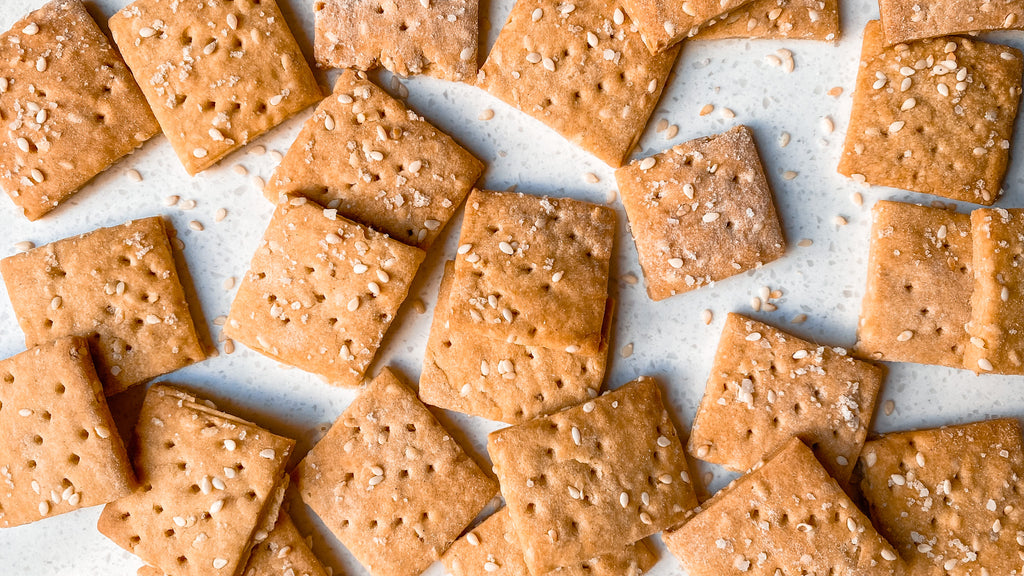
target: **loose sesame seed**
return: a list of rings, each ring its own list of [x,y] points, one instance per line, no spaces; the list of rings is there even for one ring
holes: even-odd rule
[[[194,220],[189,222],[189,226],[192,230],[197,231],[203,231],[204,227],[201,222]]]
[[[495,113],[493,109],[488,108],[480,112],[478,116],[478,120],[483,121],[490,121],[495,117]]]
[[[712,310],[708,309],[704,309],[701,314],[702,322],[706,325],[710,325],[713,320],[713,314]]]
[[[35,244],[30,241],[21,241],[14,244],[14,248],[19,252],[25,252],[30,250],[34,248]]]
[[[730,119],[735,118],[736,115],[734,111],[729,108],[722,108],[720,113],[722,117],[726,119]]]
[[[796,178],[798,174],[797,172],[793,171],[785,171],[782,175],[785,180],[792,180]]]
[[[620,353],[621,358],[627,358],[631,357],[634,351],[634,343],[628,343],[621,348]]]
[[[179,202],[180,198],[178,195],[169,195],[164,200],[164,206],[174,206]]]
[[[125,173],[128,178],[133,181],[138,182],[142,182],[143,178],[139,171],[135,169],[128,169]]]
[[[826,134],[830,134],[834,131],[835,127],[834,122],[830,116],[826,116],[821,119],[821,123],[822,131]]]
[[[219,208],[215,213],[214,218],[215,222],[220,222],[224,220],[227,216],[227,210],[224,208]]]
[[[834,223],[838,226],[846,226],[848,223],[848,219],[840,215],[837,215],[834,219]]]
[[[704,104],[699,111],[699,116],[704,116],[710,114],[715,108],[713,104]]]

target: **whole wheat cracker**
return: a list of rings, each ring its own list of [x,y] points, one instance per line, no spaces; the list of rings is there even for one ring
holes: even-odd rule
[[[839,38],[840,33],[838,0],[754,0],[744,5],[705,23],[693,38],[706,40],[732,38],[784,39],[802,39],[835,42]]]
[[[1018,0],[985,0],[981,2],[960,0],[879,0],[879,11],[887,45],[947,35],[1006,29],[1020,29],[1024,24],[1024,4]]]

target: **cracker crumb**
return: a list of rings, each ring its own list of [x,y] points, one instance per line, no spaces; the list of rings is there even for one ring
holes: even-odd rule
[[[478,120],[483,121],[489,121],[495,117],[495,113],[493,109],[488,108],[480,112],[478,116]]]
[[[632,356],[634,349],[634,343],[629,343],[624,345],[620,351],[620,356],[623,358],[628,358]]]

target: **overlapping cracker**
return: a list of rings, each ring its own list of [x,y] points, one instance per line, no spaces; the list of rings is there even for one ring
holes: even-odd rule
[[[867,285],[858,326],[856,349],[863,356],[879,360],[961,367],[968,336],[964,327],[971,315],[970,303],[973,279],[971,222],[969,216],[937,208],[880,200],[872,209],[872,226]]]
[[[484,473],[408,388],[386,367],[339,417],[327,433],[294,470],[295,481],[302,498],[335,535],[374,576],[416,576],[439,557],[498,491],[494,480]]]
[[[762,323],[731,313],[726,321],[708,382],[689,437],[688,451],[699,458],[738,471],[748,470],[767,454],[773,453],[795,436],[807,443],[830,474],[843,484],[848,480],[864,443],[884,374],[881,367],[850,357],[844,349],[821,346],[795,337]]]
[[[0,36],[0,119],[7,128],[0,140],[0,184],[28,219],[36,220],[55,208],[95,176],[159,132],[159,126],[129,70],[79,0],[54,0],[15,23],[11,29]]]
[[[222,158],[320,99],[320,90],[277,5],[275,0],[137,0],[114,15],[109,22],[112,35],[183,166],[193,175],[210,167]]]
[[[328,67],[368,70],[379,64],[401,76],[425,74],[452,81],[472,80],[477,72],[478,20],[478,2],[474,0],[389,0],[382,2],[375,0],[319,0],[313,4],[315,17],[315,51],[318,64]]]
[[[477,85],[514,107],[541,121],[570,141],[614,167],[622,166],[638,140],[660,96],[678,52],[676,47],[652,57],[631,21],[617,4],[609,0],[570,4],[555,0],[518,0],[481,70]]]
[[[394,317],[424,256],[423,251],[404,244],[335,214],[303,198],[285,198],[278,206],[233,302],[224,333],[262,354],[319,375],[333,385],[358,386]]]
[[[944,37],[886,48],[879,21],[870,21],[865,28],[862,52],[849,126],[838,171],[859,181],[943,196],[962,201],[990,205],[998,199],[1010,152],[1010,142],[1020,99],[1022,69],[1021,52],[1014,48],[957,37]]]
[[[1006,29],[1020,29],[1024,24],[1024,4],[1016,0],[984,0],[980,2],[968,0],[879,0],[879,11],[887,45],[947,35]]]
[[[725,133],[693,140],[651,157],[635,161],[616,171],[616,178],[636,245],[650,298],[656,301],[704,286],[775,260],[784,254],[786,244],[750,128],[738,126]]]
[[[140,485],[129,495],[105,506],[97,528],[111,540],[169,576],[240,575],[256,542],[273,528],[287,481],[285,469],[294,441],[273,434],[253,424],[217,410],[211,404],[177,388],[159,384],[148,390],[135,431],[132,446],[132,461]]]
[[[108,396],[155,377],[205,359],[177,273],[164,222],[161,217],[151,217],[61,240],[2,260],[0,267],[16,315],[29,348],[68,334],[87,338],[94,364]]]
[[[447,262],[441,282],[419,382],[419,396],[425,403],[464,413],[515,424],[577,404],[597,395],[603,385],[614,304],[608,299],[600,348],[596,356],[586,356],[535,346],[522,346],[501,340],[479,337],[451,329],[450,293],[454,272],[454,262]]]
[[[623,7],[628,15],[635,21],[640,31],[643,41],[652,53],[659,53],[698,33],[702,25],[732,10],[748,4],[750,0],[685,0],[681,2],[677,0],[623,0]]]
[[[107,406],[101,384],[94,370],[86,342],[76,337],[65,337],[0,361],[0,527],[16,526],[81,508],[110,502],[128,494],[134,479],[127,455]]]
[[[875,524],[896,548],[915,574],[939,574],[953,576],[1010,574],[1019,573],[1022,561],[1019,557],[1024,530],[1024,449],[1022,445],[1020,424],[1014,419],[1002,419],[934,429],[887,434],[866,444],[861,458],[864,474],[861,486]]]
[[[780,574],[845,574],[863,576],[903,576],[904,565],[892,548],[875,530],[869,520],[825,471],[810,450],[798,439],[794,438],[766,463],[702,505],[702,510],[679,529],[664,533],[663,540],[691,576],[728,576],[732,575],[773,576]]]
[[[440,233],[464,199],[483,170],[483,164],[450,138],[371,82],[361,73],[346,70],[337,80],[333,94],[321,102],[300,133],[268,183],[265,195],[275,202],[280,194],[300,194],[338,212],[348,218],[387,234],[397,240],[426,249]]]
[[[693,39],[753,38],[764,39],[802,39],[824,41],[836,41],[840,35],[838,0],[755,0],[705,23]]]
[[[697,504],[688,471],[684,450],[662,402],[657,384],[652,379],[642,378],[582,405],[489,434],[488,449],[530,572],[539,575],[563,566],[578,564],[605,553],[621,551],[626,545],[682,522]]]

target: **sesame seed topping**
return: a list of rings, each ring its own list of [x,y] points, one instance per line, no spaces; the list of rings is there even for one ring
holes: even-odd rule
[[[24,408],[19,410],[18,414],[23,417],[27,417],[32,415],[34,412],[30,409],[26,409]]]
[[[646,512],[641,512],[639,517],[641,522],[646,525],[650,525],[654,522],[653,521],[650,515]]]
[[[490,572],[494,572],[498,570],[499,569],[499,565],[494,562],[490,561],[489,561],[484,564],[484,567],[485,571]]]
[[[671,443],[669,439],[666,436],[662,435],[657,438],[657,445],[661,447],[666,447],[670,445]]]
[[[899,474],[893,474],[890,476],[890,480],[894,485],[902,486],[906,484],[906,480],[904,476]]]
[[[580,446],[581,444],[581,433],[577,427],[573,426],[571,429],[571,433],[573,441],[575,445]]]
[[[896,339],[900,342],[905,342],[909,340],[913,337],[914,333],[909,330],[905,330],[899,334]]]
[[[707,456],[709,454],[710,448],[708,445],[703,445],[697,448],[696,454],[698,458],[702,458]]]
[[[16,142],[18,146],[21,151],[26,153],[30,151],[30,145],[27,139],[23,137],[19,137]]]
[[[656,163],[656,159],[653,157],[649,157],[644,159],[640,162],[639,166],[641,170],[648,170],[653,167]]]
[[[220,499],[212,503],[208,512],[212,515],[216,514],[221,511],[224,505],[224,499]]]
[[[750,341],[753,342],[761,340],[762,336],[763,335],[759,332],[751,332],[745,337],[746,341]]]
[[[47,60],[43,57],[39,57],[36,61],[36,68],[38,72],[44,72],[47,68]]]
[[[228,564],[227,560],[220,558],[215,558],[212,563],[213,567],[218,570],[223,568]]]
[[[229,13],[226,18],[227,25],[233,30],[237,29],[238,23],[238,19],[236,15],[232,13]]]
[[[263,458],[268,459],[273,459],[276,457],[276,453],[274,449],[270,448],[267,448],[260,451],[259,455]]]
[[[890,134],[899,132],[905,125],[905,121],[893,121],[890,125],[888,130]]]
[[[48,502],[42,500],[38,507],[39,512],[41,516],[47,516],[50,511],[50,506]]]
[[[237,445],[235,441],[231,439],[224,439],[223,444],[224,448],[229,451],[233,451],[236,449]]]
[[[621,25],[624,21],[624,13],[620,8],[616,8],[613,14],[613,20],[616,25]]]
[[[24,28],[23,28],[22,32],[27,35],[36,35],[39,31],[39,26],[34,22],[29,24]]]
[[[979,368],[984,371],[992,371],[994,368],[992,364],[988,359],[984,358],[979,358],[977,362]]]
[[[703,214],[702,221],[706,223],[710,223],[719,220],[720,214],[716,212],[710,212]]]
[[[593,401],[589,402],[586,402],[583,406],[583,411],[586,413],[591,413],[595,409],[595,405]]]
[[[670,258],[667,263],[672,267],[678,269],[683,266],[684,262],[681,258]]]
[[[508,242],[502,241],[499,244],[499,249],[504,253],[508,255],[514,254],[514,250]]]
[[[328,131],[332,131],[335,129],[336,125],[334,118],[330,114],[326,114],[324,120],[324,128]]]
[[[888,561],[896,561],[896,556],[893,552],[888,549],[882,549],[881,554],[882,558]]]
[[[722,108],[720,112],[722,117],[728,119],[736,118],[735,117],[736,115],[734,111],[733,111],[729,108]]]
[[[543,16],[543,9],[539,8],[536,8],[532,13],[532,21],[536,22],[536,21],[540,20]]]
[[[475,546],[479,545],[480,543],[479,537],[473,532],[467,533],[466,539],[469,544]]]
[[[195,158],[200,158],[200,159],[205,157],[208,155],[208,151],[206,149],[202,148],[195,148],[192,153]]]

